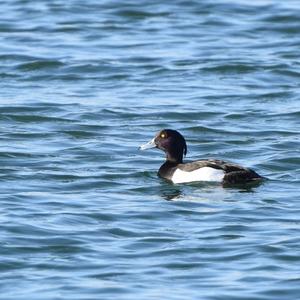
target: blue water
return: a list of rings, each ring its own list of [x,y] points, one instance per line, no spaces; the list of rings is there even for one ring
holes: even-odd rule
[[[170,1],[56,0],[50,1],[12,0],[1,2],[0,39],[0,217],[0,298],[4,300],[29,299],[85,299],[251,300],[294,300],[300,298],[300,199],[299,195],[300,173],[300,10],[299,1],[241,0]],[[151,138],[162,128],[175,128],[185,136],[188,144],[187,160],[206,158],[224,159],[250,167],[269,179],[257,187],[224,188],[216,184],[200,183],[173,185],[157,177],[156,173],[165,158],[158,150],[138,151],[138,146]]]

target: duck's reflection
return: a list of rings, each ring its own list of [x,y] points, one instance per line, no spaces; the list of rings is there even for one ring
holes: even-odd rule
[[[221,184],[207,183],[201,183],[196,183],[181,185],[163,184],[160,188],[160,194],[162,198],[168,201],[185,200],[191,198],[195,198],[192,196],[198,195],[205,196],[209,198],[213,198],[217,195],[218,199],[226,198],[226,195],[231,192],[246,193],[255,193],[257,189],[261,184],[261,183],[239,185],[235,185],[227,186]]]
[[[180,189],[181,188],[173,188],[175,187],[167,189],[162,189],[161,192],[161,197],[168,201],[176,200],[180,200],[178,199],[182,198],[183,193],[182,192]]]

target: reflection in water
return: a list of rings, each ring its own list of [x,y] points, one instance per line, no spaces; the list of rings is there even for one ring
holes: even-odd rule
[[[176,200],[189,201],[201,201],[209,199],[212,200],[226,200],[231,191],[233,192],[246,193],[255,193],[257,188],[263,183],[260,181],[249,184],[225,186],[218,184],[220,183],[197,182],[186,184],[179,185],[175,185],[170,183],[166,183],[161,186],[159,190],[160,194],[162,198],[168,201]]]
[[[181,190],[180,187],[176,187],[172,186],[174,187],[164,189],[166,188],[161,189],[161,197],[168,201],[175,200],[176,200],[180,199],[182,195],[183,195]]]

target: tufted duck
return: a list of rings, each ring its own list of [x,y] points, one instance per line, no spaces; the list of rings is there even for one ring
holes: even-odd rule
[[[243,184],[251,182],[256,182],[264,178],[251,169],[220,160],[208,159],[210,160],[199,160],[187,163],[183,163],[183,156],[185,156],[187,152],[187,146],[184,137],[177,131],[169,129],[163,129],[153,139],[146,144],[140,146],[140,150],[144,150],[152,148],[158,148],[162,150],[166,153],[166,161],[160,168],[158,172],[159,176],[175,183],[183,183],[199,181],[220,182],[225,185],[230,184]]]

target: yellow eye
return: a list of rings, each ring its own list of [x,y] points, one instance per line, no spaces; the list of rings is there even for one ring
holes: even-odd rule
[[[159,136],[162,138],[166,138],[166,135],[167,134],[163,133]]]

